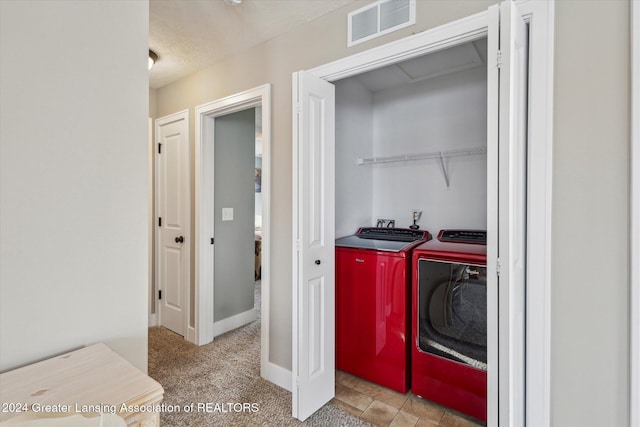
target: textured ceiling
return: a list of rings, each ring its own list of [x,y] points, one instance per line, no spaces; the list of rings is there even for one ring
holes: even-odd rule
[[[159,59],[149,74],[151,88],[158,88],[204,68],[236,51],[251,47],[288,31],[298,25],[315,19],[333,10],[355,1],[353,0],[244,0],[241,4],[234,6],[228,4],[223,0],[150,0],[149,48],[158,54]]]

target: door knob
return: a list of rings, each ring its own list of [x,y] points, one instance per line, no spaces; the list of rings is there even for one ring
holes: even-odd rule
[[[315,263],[316,265],[320,265],[321,263],[322,262],[318,259],[314,261],[316,262]]]
[[[176,243],[183,243],[184,241],[184,237],[182,236],[178,236],[180,237],[176,237],[175,240]]]

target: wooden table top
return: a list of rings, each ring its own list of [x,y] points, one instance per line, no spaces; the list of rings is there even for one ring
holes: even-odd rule
[[[121,404],[141,404],[160,401],[164,392],[160,384],[139,370],[104,344],[99,343],[62,355],[4,373],[0,375],[0,402],[3,406],[14,405],[14,410],[6,412],[0,408],[0,422],[21,414],[16,405],[21,405],[31,411],[50,412],[90,412],[110,412],[114,405],[119,413]],[[82,411],[83,407],[89,411]]]

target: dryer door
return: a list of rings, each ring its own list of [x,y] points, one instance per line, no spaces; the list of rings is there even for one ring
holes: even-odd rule
[[[418,264],[418,328],[417,345],[421,351],[469,365],[477,369],[487,370],[487,315],[486,270],[485,266],[419,259]]]

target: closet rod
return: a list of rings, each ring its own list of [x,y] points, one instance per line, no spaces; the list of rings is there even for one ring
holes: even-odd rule
[[[470,148],[449,150],[433,152],[412,154],[407,154],[392,156],[361,158],[357,158],[357,165],[368,165],[400,162],[421,160],[430,159],[438,159],[442,160],[445,158],[460,156],[486,154],[486,148],[482,147],[476,147]]]

